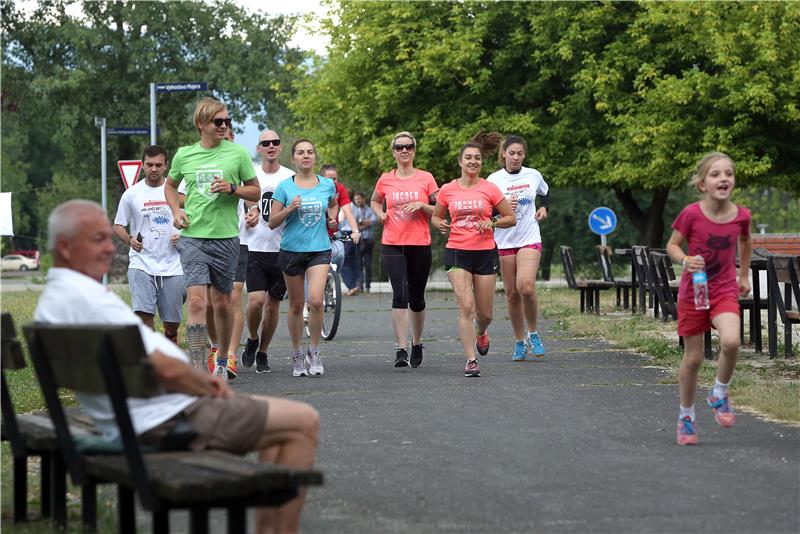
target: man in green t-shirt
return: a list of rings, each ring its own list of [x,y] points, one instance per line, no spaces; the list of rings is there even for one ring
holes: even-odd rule
[[[194,114],[194,123],[200,135],[200,141],[192,145],[181,147],[174,156],[165,188],[165,196],[172,212],[175,226],[181,230],[181,236],[177,244],[186,281],[188,302],[187,341],[192,362],[198,367],[203,367],[207,340],[206,303],[209,293],[214,313],[219,347],[228,347],[232,329],[232,314],[230,308],[230,300],[239,254],[238,201],[242,199],[255,202],[260,199],[260,189],[251,159],[246,149],[225,139],[231,124],[226,105],[211,97],[204,97],[198,102]],[[218,356],[214,374],[227,381],[227,353]],[[185,214],[180,208],[178,196],[178,185],[186,180]]]

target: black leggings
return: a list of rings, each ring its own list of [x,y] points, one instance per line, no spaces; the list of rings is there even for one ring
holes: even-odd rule
[[[382,254],[383,264],[392,285],[393,293],[392,308],[404,309],[408,308],[415,312],[422,312],[425,308],[424,294],[432,263],[431,249],[429,245],[382,245]]]

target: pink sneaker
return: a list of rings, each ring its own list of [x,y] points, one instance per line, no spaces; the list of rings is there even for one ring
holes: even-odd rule
[[[486,355],[488,352],[490,344],[490,338],[487,331],[482,335],[476,335],[476,348],[479,354],[482,356]]]
[[[677,443],[680,445],[695,445],[698,441],[698,437],[694,425],[694,423],[689,416],[685,416],[684,418],[680,419],[677,425]]]
[[[728,397],[718,398],[713,395],[713,390],[707,399],[708,405],[713,411],[716,422],[723,427],[730,427],[734,425],[736,417],[734,412],[731,407]]]

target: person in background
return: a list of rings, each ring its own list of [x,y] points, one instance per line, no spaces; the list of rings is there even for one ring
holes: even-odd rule
[[[356,191],[353,196],[353,204],[352,209],[361,237],[359,244],[345,243],[346,247],[345,263],[343,269],[343,277],[347,286],[351,288],[347,295],[355,295],[362,291],[370,292],[372,273],[372,258],[374,246],[374,225],[377,221],[376,215],[366,203],[364,194]],[[343,231],[351,230],[349,223],[345,220],[341,226]]]

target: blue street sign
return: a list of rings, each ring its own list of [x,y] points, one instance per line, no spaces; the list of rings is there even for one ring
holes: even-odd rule
[[[588,219],[588,223],[591,231],[599,235],[604,236],[613,232],[617,224],[617,220],[616,216],[612,210],[606,207],[598,207],[591,211]]]
[[[155,86],[156,92],[161,93],[181,92],[190,91],[206,91],[208,88],[208,82],[174,82],[170,83],[156,83]]]
[[[146,136],[150,135],[150,131],[148,127],[145,126],[141,127],[129,127],[107,128],[107,135],[144,135]]]

